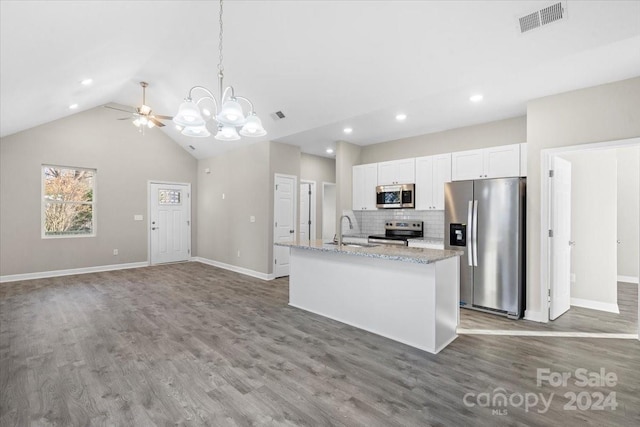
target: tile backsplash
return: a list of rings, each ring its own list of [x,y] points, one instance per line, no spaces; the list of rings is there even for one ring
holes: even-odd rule
[[[359,226],[361,233],[372,234],[384,234],[384,224],[387,219],[400,220],[404,219],[409,220],[422,220],[424,223],[424,236],[432,238],[444,239],[444,211],[425,211],[409,209],[379,209],[381,210],[361,211],[354,211],[353,213]]]

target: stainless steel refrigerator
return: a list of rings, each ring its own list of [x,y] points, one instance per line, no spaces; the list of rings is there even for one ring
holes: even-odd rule
[[[523,316],[525,301],[525,210],[526,178],[501,178],[471,181],[458,181],[445,184],[445,249],[463,250],[464,254],[460,260],[460,306],[466,308],[470,308],[507,316],[516,319]]]

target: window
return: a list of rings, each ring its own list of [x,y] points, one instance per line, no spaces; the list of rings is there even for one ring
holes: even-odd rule
[[[60,237],[95,236],[95,191],[96,169],[88,169],[43,165],[42,170],[42,237]]]

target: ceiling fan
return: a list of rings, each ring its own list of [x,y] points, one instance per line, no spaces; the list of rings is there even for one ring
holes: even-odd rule
[[[142,104],[140,107],[136,107],[134,111],[128,110],[107,105],[105,105],[105,108],[131,113],[132,117],[119,118],[118,120],[127,120],[133,118],[133,124],[137,127],[139,127],[141,132],[143,132],[145,127],[151,128],[155,126],[160,127],[166,126],[159,120],[172,120],[173,117],[164,115],[154,114],[151,109],[146,103],[146,88],[148,87],[148,83],[143,81],[139,83],[142,88]]]

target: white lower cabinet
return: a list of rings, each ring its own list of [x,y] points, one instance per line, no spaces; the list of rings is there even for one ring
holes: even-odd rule
[[[368,164],[353,166],[352,171],[352,210],[376,210],[376,189],[378,177],[378,166],[376,162],[372,164]]]
[[[416,169],[415,210],[444,210],[444,184],[451,181],[451,161],[452,157],[451,153],[447,153],[439,155],[429,156],[416,158],[415,169]]]

